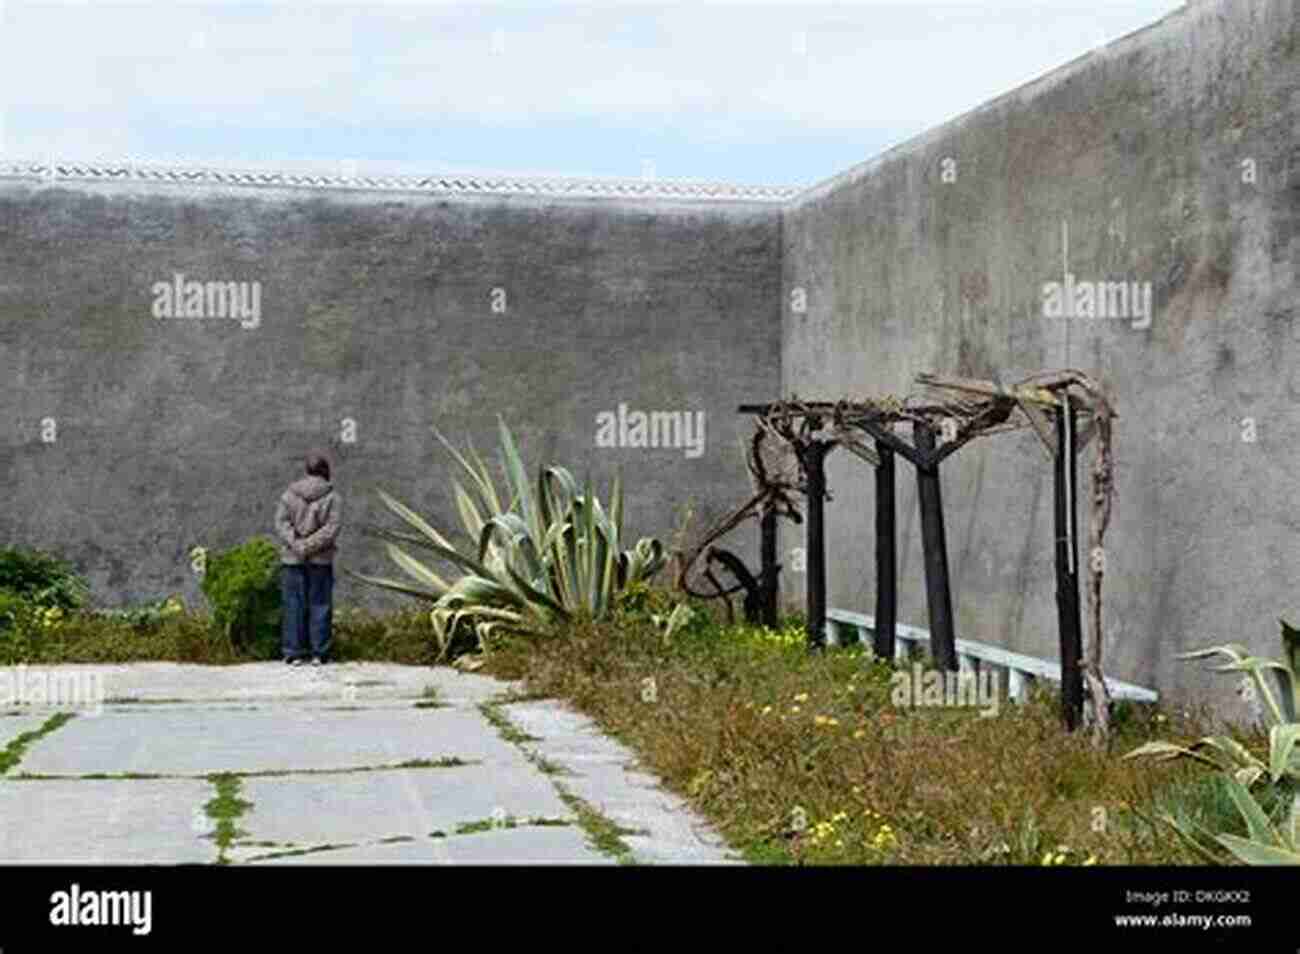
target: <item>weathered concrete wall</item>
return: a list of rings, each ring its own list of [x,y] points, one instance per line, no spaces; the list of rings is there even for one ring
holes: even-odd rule
[[[735,406],[779,380],[779,211],[764,203],[463,197],[69,182],[0,184],[0,368],[5,410],[0,443],[0,540],[48,548],[70,556],[107,604],[180,592],[201,600],[186,555],[195,544],[220,549],[269,530],[276,499],[311,446],[332,447],[346,518],[339,565],[399,577],[377,542],[358,534],[361,523],[394,523],[374,492],[381,486],[445,528],[459,528],[447,482],[454,463],[432,436],[434,425],[460,447],[468,436],[495,466],[497,414],[512,426],[531,465],[543,460],[595,477],[603,495],[617,467],[625,471],[628,531],[668,538],[689,496],[707,523],[745,487]],[[178,273],[194,281],[260,282],[261,323],[154,318],[154,285]],[[703,455],[680,448],[597,448],[596,418],[623,403],[632,411],[705,412]],[[383,604],[387,597],[339,576],[339,600]],[[46,417],[58,427],[53,444],[42,440]],[[493,312],[493,289],[504,289],[504,313]],[[355,421],[355,443],[344,440],[344,419]]]
[[[340,561],[356,569],[389,571],[379,547],[356,532],[360,524],[387,520],[372,491],[381,485],[445,525],[455,525],[446,483],[450,464],[429,428],[494,451],[497,414],[515,426],[530,461],[561,461],[604,482],[622,465],[629,482],[629,528],[666,537],[692,497],[703,525],[739,499],[748,484],[735,441],[749,430],[734,406],[780,391],[811,398],[908,391],[920,370],[1012,378],[1045,368],[1079,366],[1110,386],[1118,402],[1118,501],[1107,543],[1107,672],[1187,699],[1204,690],[1227,707],[1226,680],[1174,659],[1176,652],[1230,638],[1274,654],[1278,614],[1297,615],[1297,415],[1296,270],[1300,260],[1300,3],[1295,0],[1200,2],[806,192],[782,211],[761,203],[461,197],[93,183],[0,182],[0,370],[6,412],[0,422],[0,538],[68,553],[109,603],[197,591],[185,555],[196,543],[221,548],[267,530],[275,498],[311,445],[333,446],[349,521]],[[1050,472],[1028,433],[982,440],[946,463],[944,490],[959,635],[1053,658],[1055,654]],[[874,602],[871,475],[843,453],[830,458],[831,605],[870,611]],[[180,272],[192,280],[260,282],[261,323],[153,318],[154,286]],[[597,415],[628,410],[706,413],[706,448],[596,448]],[[1149,282],[1152,311],[1121,320],[1047,317],[1042,292],[1068,270],[1077,282]],[[926,622],[912,473],[900,464],[901,618]],[[341,600],[373,597],[340,579]],[[787,558],[786,598],[802,595]],[[752,531],[730,541],[752,558]],[[493,312],[493,289],[505,290],[505,313]],[[44,418],[58,426],[55,442],[41,439]],[[355,443],[342,441],[343,420],[355,421]]]
[[[1011,379],[1046,368],[1075,367],[1100,377],[1117,400],[1117,502],[1107,540],[1106,614],[1108,674],[1187,699],[1210,697],[1229,710],[1229,680],[1173,658],[1178,652],[1228,640],[1277,656],[1277,616],[1300,617],[1300,466],[1300,371],[1296,274],[1300,257],[1300,5],[1294,0],[1235,0],[1195,4],[810,190],[783,217],[783,393],[809,398],[908,392],[918,371]],[[1051,471],[1034,437],[1028,433],[984,438],[946,462],[943,488],[958,635],[1049,658],[1056,658]],[[874,611],[873,481],[866,467],[840,451],[829,466],[830,606]],[[1078,281],[1150,282],[1153,300],[1151,321],[1044,317],[1043,283],[1063,280],[1063,226],[1068,229],[1068,267]],[[914,473],[899,461],[900,620],[927,625]],[[792,307],[798,289],[808,294],[805,314]],[[783,550],[801,541],[787,531]]]

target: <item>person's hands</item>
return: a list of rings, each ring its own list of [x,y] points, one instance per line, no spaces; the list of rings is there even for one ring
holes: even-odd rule
[[[308,555],[304,543],[300,540],[296,540],[291,544],[291,548],[294,554],[301,560],[305,560]]]

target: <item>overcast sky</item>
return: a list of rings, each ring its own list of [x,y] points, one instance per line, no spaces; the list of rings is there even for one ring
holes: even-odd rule
[[[522,174],[706,179],[748,184],[803,185],[815,183],[1180,8],[1182,0],[1042,0],[1038,2],[789,4],[715,2],[571,5],[548,3],[479,5],[388,0],[380,3],[31,2],[0,0],[0,154],[11,157],[122,158],[202,162],[404,172],[478,171]]]

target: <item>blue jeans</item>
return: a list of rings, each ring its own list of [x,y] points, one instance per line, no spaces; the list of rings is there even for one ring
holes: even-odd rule
[[[332,614],[333,566],[329,564],[282,565],[283,624],[282,647],[284,659],[302,658],[308,655],[323,659],[327,658],[332,640]]]

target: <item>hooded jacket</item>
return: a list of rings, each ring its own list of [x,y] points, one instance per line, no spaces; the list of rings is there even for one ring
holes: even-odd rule
[[[280,497],[275,514],[275,528],[281,554],[281,563],[286,565],[315,564],[332,564],[336,551],[336,539],[340,529],[340,505],[339,496],[330,482],[321,477],[309,475],[292,482]]]

